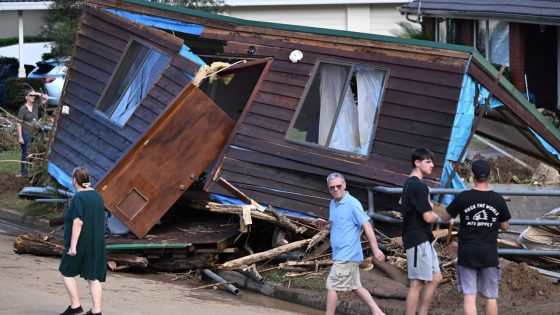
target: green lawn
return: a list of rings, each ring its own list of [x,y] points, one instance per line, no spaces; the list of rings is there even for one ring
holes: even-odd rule
[[[12,193],[4,193],[0,199],[0,207],[16,210],[20,212],[24,215],[33,217],[36,216],[47,217],[47,218],[60,216],[60,211],[56,204],[42,203],[38,203],[28,200],[21,199],[17,196],[17,192]],[[9,161],[19,161],[21,157],[20,151],[5,151],[0,153],[0,174],[6,173],[19,174],[20,172],[20,163],[16,162],[6,162]]]
[[[20,163],[16,162],[3,162],[10,160],[15,161],[19,161],[21,158],[21,151],[17,150],[19,151],[8,151],[0,152],[0,173],[13,173],[18,174],[20,171]]]

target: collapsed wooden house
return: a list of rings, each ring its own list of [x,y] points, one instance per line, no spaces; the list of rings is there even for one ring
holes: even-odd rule
[[[328,217],[328,194],[324,178],[334,170],[345,174],[352,194],[367,205],[367,185],[401,186],[410,172],[410,154],[414,147],[425,146],[434,151],[436,167],[430,185],[445,184],[453,174],[451,163],[460,160],[475,121],[476,133],[558,167],[557,151],[560,147],[560,133],[490,64],[471,47],[350,32],[250,21],[138,0],[88,0],[76,39],[63,96],[59,116],[49,158],[49,172],[68,187],[72,168],[81,164],[91,170],[94,184],[104,197],[107,208],[141,239],[202,173],[206,172],[205,192],[231,195],[215,182],[223,177],[259,202],[319,217]],[[209,66],[214,62],[225,62],[217,80],[209,80]],[[376,207],[391,207],[395,199],[376,198]]]

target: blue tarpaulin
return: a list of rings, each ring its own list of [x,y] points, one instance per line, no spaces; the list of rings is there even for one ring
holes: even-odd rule
[[[541,143],[546,150],[557,157],[559,160],[560,158],[560,153],[551,145],[538,134],[533,130],[534,129],[529,128],[530,130],[536,137]]]
[[[49,161],[48,164],[48,170],[49,174],[55,178],[61,185],[69,189],[70,191],[75,192],[75,188],[72,184],[72,177],[66,173],[61,169],[53,163]]]
[[[473,127],[475,116],[474,98],[476,93],[476,83],[470,75],[465,74],[462,85],[461,94],[458,102],[456,115],[454,121],[446,156],[446,160],[443,168],[441,180],[439,186],[442,187],[446,184],[453,170],[449,161],[458,162],[463,162],[465,157],[460,155],[467,142]],[[467,187],[456,172],[450,184],[450,188],[459,188],[464,189]],[[490,92],[480,84],[479,89],[478,105],[483,105]],[[491,109],[504,105],[495,98],[492,97],[489,104]],[[445,195],[441,203],[447,204],[453,200],[454,196],[450,195]]]
[[[184,22],[167,18],[138,14],[120,10],[112,9],[103,9],[109,12],[135,22],[146,26],[180,32],[198,36],[201,34],[204,29],[203,25],[186,23]],[[206,64],[200,57],[191,52],[190,48],[184,44],[179,53],[186,58],[204,67]],[[191,79],[193,78],[192,74],[187,74]]]
[[[203,32],[204,28],[203,25],[186,23],[184,22],[167,18],[152,16],[142,14],[138,14],[120,10],[105,8],[106,11],[125,18],[146,26],[180,32],[194,35],[199,36]]]

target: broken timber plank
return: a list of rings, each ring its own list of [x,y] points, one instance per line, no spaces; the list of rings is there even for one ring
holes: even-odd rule
[[[48,236],[36,235],[27,233],[18,236],[14,242],[14,251],[18,254],[30,254],[42,256],[63,256],[64,248],[62,240]],[[126,254],[108,253],[108,261],[112,261],[119,265],[124,265],[134,267],[146,268],[148,265],[148,260],[144,257],[134,255]]]
[[[233,195],[241,200],[246,203],[246,204],[255,206],[259,211],[264,211],[265,207],[264,207],[249,197],[230,183],[225,179],[221,177],[217,178],[217,183],[224,188]]]
[[[409,285],[409,280],[406,272],[403,271],[390,263],[385,261],[381,262],[374,258],[375,259],[371,259],[372,264],[373,262],[374,267],[379,269],[391,279],[404,285],[408,287]]]
[[[126,254],[109,253],[108,255],[108,259],[109,261],[113,261],[119,265],[124,265],[133,267],[146,268],[148,265],[148,260],[147,258],[134,255]]]
[[[296,267],[301,267],[316,268],[319,266],[328,266],[333,264],[333,261],[330,259],[326,260],[319,261],[321,260],[311,261],[288,261],[284,263],[280,263],[278,267],[280,269],[290,269]]]
[[[284,215],[279,212],[271,206],[266,208],[246,195],[246,194],[241,191],[222,177],[217,178],[217,183],[234,195],[234,196],[240,198],[244,202],[249,205],[254,206],[258,210],[262,212],[267,211],[271,212],[278,219],[279,225],[289,230],[300,234],[304,233],[308,229],[305,227],[298,227],[289,219]]]
[[[298,227],[294,224],[288,225],[285,224],[286,221],[280,221],[277,217],[258,211],[251,211],[251,216],[256,219],[263,220],[263,221],[279,225],[281,227],[296,233],[302,233],[307,229],[304,227]],[[241,215],[243,214],[243,206],[237,205],[226,205],[215,203],[208,203],[207,209],[212,212],[223,213],[227,213]]]
[[[282,246],[263,252],[247,256],[237,259],[229,261],[219,266],[220,269],[233,270],[238,269],[244,266],[250,265],[256,262],[269,259],[276,256],[293,250],[299,248],[301,248],[308,245],[311,239],[304,240],[298,241]]]
[[[312,248],[319,244],[322,241],[328,237],[330,233],[330,230],[324,230],[322,231],[321,231],[314,236],[312,237],[311,241],[308,245],[306,249],[306,252],[310,252]]]

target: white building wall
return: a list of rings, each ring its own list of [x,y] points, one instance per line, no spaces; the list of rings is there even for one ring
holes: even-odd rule
[[[347,18],[346,6],[336,5],[318,5],[314,6],[262,6],[240,7],[230,7],[228,14],[233,17],[251,20],[287,24],[344,30],[346,29],[346,16]]]
[[[229,12],[224,13],[233,17],[251,20],[289,24],[334,29],[386,35],[392,35],[395,30],[399,30],[398,22],[407,20],[398,12],[397,7],[406,1],[396,1],[389,3],[384,2],[380,3],[354,3],[346,4],[342,1],[331,1],[333,4],[310,4],[311,1],[302,1],[306,4],[294,5],[280,5],[262,4],[264,1],[250,1],[230,0],[226,1],[229,6]]]
[[[400,26],[396,23],[401,22],[406,22],[406,18],[400,15],[397,8],[399,4],[379,4],[370,6],[370,14],[369,27],[370,33],[376,34],[387,35],[395,36],[395,32],[398,34],[402,32]]]
[[[18,11],[0,11],[0,38],[5,38],[18,37]],[[32,10],[23,12],[24,30],[24,35],[37,35],[40,33],[41,29],[44,24],[44,16],[47,12],[44,10]]]

